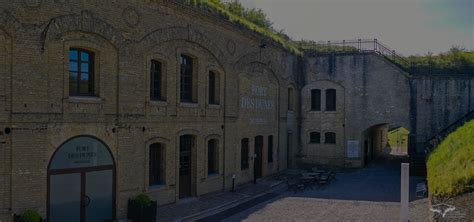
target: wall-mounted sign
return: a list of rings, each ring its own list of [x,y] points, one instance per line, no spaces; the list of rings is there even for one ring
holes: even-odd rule
[[[111,156],[108,150],[102,142],[98,140],[91,137],[78,137],[68,141],[60,147],[54,156],[49,169],[67,169],[72,168],[91,167],[107,165],[112,165],[113,161]]]
[[[257,98],[260,97],[267,97],[267,88],[265,87],[253,85],[251,87],[251,93],[252,97],[242,97],[241,100],[241,108],[247,109],[260,110],[270,110],[274,108],[274,101],[269,99],[261,98]]]
[[[347,140],[347,157],[350,158],[359,158],[359,150],[360,152],[359,140]]]

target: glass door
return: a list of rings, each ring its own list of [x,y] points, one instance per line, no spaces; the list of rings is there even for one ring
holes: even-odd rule
[[[84,204],[85,220],[87,222],[101,222],[107,220],[112,220],[113,210],[113,170],[105,170],[103,171],[85,172],[85,179]]]
[[[50,175],[50,209],[49,222],[62,222],[66,221],[75,222],[80,222],[81,217],[81,173],[75,173],[69,174]]]

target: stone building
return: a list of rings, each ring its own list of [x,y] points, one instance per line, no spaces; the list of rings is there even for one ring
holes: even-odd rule
[[[237,185],[252,181],[255,177],[263,177],[287,168],[298,141],[297,110],[296,57],[272,42],[266,42],[266,48],[261,47],[263,37],[216,17],[168,1],[110,1],[86,0],[78,1],[2,1],[0,8],[0,129],[0,221],[9,221],[12,214],[31,208],[39,209],[42,215],[54,221],[74,221],[96,221],[93,219],[125,218],[128,199],[145,192],[160,205],[174,203],[183,198],[229,189],[234,174]]]
[[[229,189],[234,175],[237,185],[279,172],[298,163],[325,164],[359,168],[377,156],[385,144],[388,124],[406,127],[414,135],[428,137],[465,113],[473,110],[471,86],[474,82],[473,77],[440,77],[412,76],[395,66],[390,61],[375,53],[324,54],[297,56],[264,37],[207,13],[171,1],[79,0],[1,0],[0,9],[0,221],[11,221],[12,215],[30,208],[39,209],[42,215],[52,221],[73,221],[92,221],[111,218],[126,218],[127,200],[145,192],[160,205],[175,203],[181,199]]]

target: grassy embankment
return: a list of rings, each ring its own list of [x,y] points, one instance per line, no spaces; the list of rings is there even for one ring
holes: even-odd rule
[[[467,123],[452,133],[446,138],[443,141],[429,157],[427,164],[428,174],[428,181],[430,193],[436,196],[449,197],[455,196],[464,193],[469,192],[474,190],[474,120]]]

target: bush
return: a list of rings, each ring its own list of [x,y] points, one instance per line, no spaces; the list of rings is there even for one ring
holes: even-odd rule
[[[144,206],[148,206],[151,202],[151,200],[149,196],[145,194],[141,194],[137,196],[133,201],[138,204]]]
[[[38,211],[37,210],[29,209],[28,209],[21,214],[20,218],[22,222],[41,222],[41,217]]]

